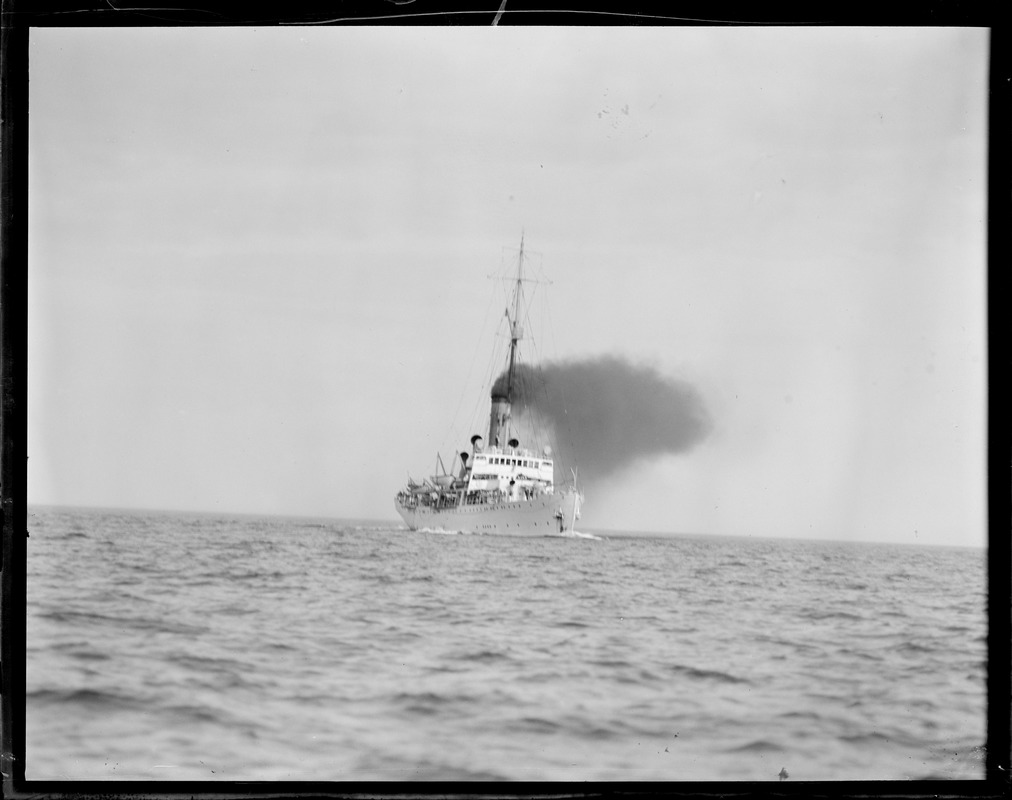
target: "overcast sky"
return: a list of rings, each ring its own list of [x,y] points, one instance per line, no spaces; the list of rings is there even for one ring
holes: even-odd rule
[[[409,473],[418,478],[465,445],[470,409],[488,404],[479,380],[498,307],[489,278],[523,232],[549,280],[550,331],[539,338],[542,353],[560,359],[615,354],[697,387],[713,419],[713,432],[691,451],[639,463],[587,496],[581,528],[985,545],[985,438],[985,275],[987,31],[979,29],[675,28],[357,28],[35,29],[30,51],[29,502],[37,503],[397,519],[391,501]]]

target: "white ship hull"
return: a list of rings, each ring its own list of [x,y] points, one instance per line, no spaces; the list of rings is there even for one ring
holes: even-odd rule
[[[484,534],[518,536],[549,536],[571,532],[579,514],[582,495],[572,489],[521,500],[481,503],[441,509],[420,505],[414,508],[406,507],[399,498],[395,503],[398,512],[411,530],[429,529]]]

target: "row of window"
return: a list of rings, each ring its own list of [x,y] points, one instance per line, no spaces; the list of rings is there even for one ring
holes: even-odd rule
[[[500,457],[495,457],[489,456],[488,460],[490,464],[497,464],[513,466],[528,467],[539,467],[542,465],[540,461],[534,460]],[[549,462],[545,462],[545,466],[548,466]]]

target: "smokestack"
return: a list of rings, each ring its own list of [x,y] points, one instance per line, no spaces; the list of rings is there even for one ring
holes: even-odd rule
[[[511,412],[510,401],[503,391],[499,389],[499,382],[493,387],[488,440],[492,446],[500,447],[500,431],[505,437],[507,424],[510,418]]]

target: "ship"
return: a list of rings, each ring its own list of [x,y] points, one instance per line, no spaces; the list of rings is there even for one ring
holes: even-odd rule
[[[395,496],[395,507],[409,529],[514,536],[553,536],[573,534],[585,496],[577,487],[577,469],[571,469],[572,481],[558,486],[555,479],[556,462],[548,432],[536,436],[534,427],[514,425],[512,407],[520,386],[520,342],[525,339],[522,321],[527,318],[524,303],[524,240],[522,234],[511,296],[504,313],[509,339],[508,355],[502,372],[492,385],[487,438],[478,433],[470,437],[470,449],[458,453],[448,472],[437,454],[437,473],[419,482],[408,477],[408,484]],[[520,435],[531,436],[532,441],[521,444]],[[454,471],[459,457],[460,469]]]

